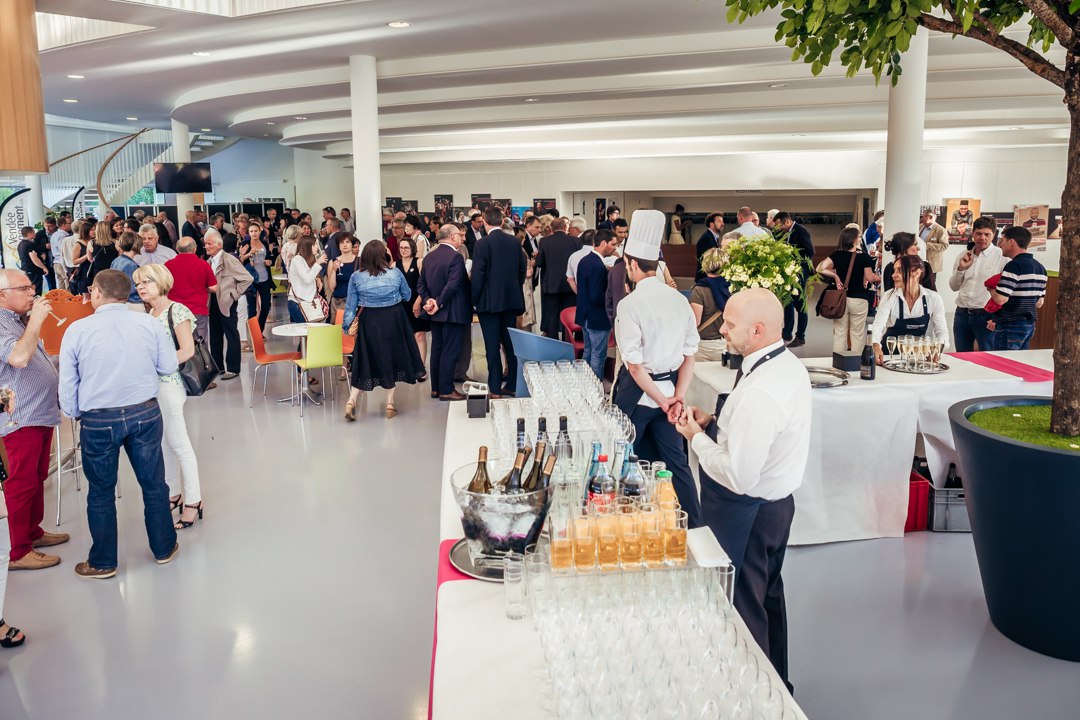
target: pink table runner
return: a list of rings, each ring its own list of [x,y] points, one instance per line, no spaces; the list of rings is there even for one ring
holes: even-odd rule
[[[434,668],[437,647],[438,629],[438,590],[444,582],[473,579],[458,570],[450,563],[449,552],[459,539],[446,539],[440,544],[439,553],[439,562],[437,578],[436,603],[432,653],[429,686],[429,709],[428,718],[431,720],[433,708],[433,690]]]
[[[961,352],[947,354],[972,363],[1018,377],[1027,382],[1038,382],[1053,381],[1054,373],[1022,362],[984,352]]]

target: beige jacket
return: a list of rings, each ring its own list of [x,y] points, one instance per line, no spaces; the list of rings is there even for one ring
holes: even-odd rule
[[[941,271],[943,267],[943,256],[949,245],[948,237],[946,229],[939,224],[935,223],[930,227],[930,231],[925,240],[927,261],[930,265],[933,272],[937,273]]]
[[[231,313],[233,305],[253,282],[252,276],[236,257],[226,252],[221,252],[222,261],[215,271],[215,275],[218,280],[218,289],[216,293],[218,305],[222,313],[227,314]]]

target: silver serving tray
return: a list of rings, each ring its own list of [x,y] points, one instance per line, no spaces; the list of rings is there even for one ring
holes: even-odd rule
[[[467,539],[463,538],[452,546],[449,555],[450,563],[459,571],[475,579],[496,583],[503,583],[503,569],[501,559],[493,557],[490,562],[485,562],[478,566],[473,564],[467,545]]]
[[[934,366],[927,369],[919,370],[903,367],[901,361],[897,360],[886,360],[883,365],[886,369],[896,372],[921,375],[930,375],[939,374],[948,370],[949,366],[939,362]]]
[[[847,385],[850,376],[848,372],[829,367],[811,366],[806,368],[813,388],[826,388],[837,387]]]

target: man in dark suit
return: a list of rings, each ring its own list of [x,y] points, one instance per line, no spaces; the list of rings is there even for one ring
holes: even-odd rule
[[[606,218],[607,219],[597,224],[597,230],[604,229],[614,231],[614,222],[620,218],[621,212],[620,208],[614,205],[610,205],[606,211]]]
[[[335,260],[341,253],[339,247],[339,239],[343,234],[341,228],[341,222],[337,217],[332,217],[325,221],[325,230],[327,234],[325,245],[325,251],[329,260]]]
[[[801,282],[805,284],[813,270],[814,248],[810,233],[804,226],[795,222],[788,212],[778,212],[774,218],[774,223],[787,237],[787,241],[797,249],[802,259],[802,267],[800,273]],[[802,308],[802,299],[801,295],[786,306],[784,310],[784,323],[782,337],[789,347],[799,347],[805,345],[805,334],[809,315]]]
[[[595,235],[592,251],[579,262],[577,273],[578,289],[575,322],[583,328],[584,345],[583,358],[602,381],[612,325],[606,312],[605,297],[608,285],[608,270],[603,259],[615,253],[618,242],[610,231],[598,230]]]
[[[199,228],[198,221],[199,214],[195,210],[190,210],[185,213],[185,221],[182,225],[181,237],[190,237],[195,240],[197,249],[197,255],[202,258],[206,258],[206,253],[203,236],[203,231]]]
[[[463,244],[463,233],[456,225],[449,223],[440,228],[437,235],[438,243],[425,257],[416,289],[423,302],[423,308],[430,318],[432,329],[431,370],[432,396],[444,401],[464,400],[466,396],[454,389],[454,369],[472,319],[470,284],[463,256],[456,250]]]
[[[565,223],[561,218],[551,222],[553,234],[542,239],[535,261],[535,268],[541,272],[540,284],[541,294],[541,331],[547,337],[559,339],[561,328],[559,314],[564,308],[573,306],[575,302],[575,295],[567,280],[567,267],[570,256],[582,248],[580,240],[567,234]]]
[[[722,213],[715,212],[708,215],[706,219],[706,229],[699,238],[696,245],[697,268],[695,275],[695,280],[700,280],[704,278],[705,274],[701,269],[701,260],[705,253],[710,249],[719,247],[724,223]]]
[[[526,277],[527,265],[525,254],[518,240],[500,229],[503,219],[503,211],[493,207],[485,211],[482,217],[487,233],[477,242],[473,260],[471,283],[473,300],[484,340],[488,369],[488,385],[493,398],[514,394],[516,379],[517,363],[508,330],[516,325],[516,320],[525,310],[523,286]],[[500,347],[505,352],[507,363],[507,385],[503,385],[503,369]]]
[[[525,238],[522,244],[527,257],[530,261],[534,260],[539,249],[540,233],[541,224],[539,220],[536,216],[529,216],[524,220]],[[539,273],[533,272],[531,287],[535,289],[539,283]]]
[[[476,212],[470,219],[466,226],[466,232],[464,240],[464,244],[469,253],[470,257],[475,257],[476,253],[476,244],[479,239],[487,234],[488,230],[486,229],[484,219],[482,213]]]

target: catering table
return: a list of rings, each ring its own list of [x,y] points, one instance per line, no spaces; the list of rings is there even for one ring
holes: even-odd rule
[[[796,545],[885,537],[902,537],[907,514],[909,475],[918,433],[923,436],[928,465],[937,485],[943,483],[949,463],[957,460],[947,413],[951,405],[967,398],[1014,394],[1049,396],[1053,393],[1051,380],[1029,382],[1017,376],[948,354],[942,360],[951,369],[938,375],[914,375],[878,368],[875,382],[862,381],[855,372],[847,386],[814,390],[810,454],[802,487],[795,493],[796,511],[789,543]],[[730,391],[736,374],[719,363],[697,363],[686,402],[712,412],[718,393]],[[974,353],[975,361],[982,355],[1003,357],[1043,370],[1053,370],[1052,350]],[[831,367],[831,358],[803,358],[804,366]]]
[[[440,510],[440,574],[436,602],[435,643],[433,651],[430,709],[434,720],[466,720],[513,717],[517,720],[539,720],[553,717],[544,708],[535,674],[545,668],[539,637],[530,619],[512,621],[505,617],[502,585],[469,579],[449,568],[446,557],[450,547],[464,535],[450,481],[452,471],[476,460],[478,446],[491,442],[490,419],[468,419],[465,403],[450,403],[446,428]],[[500,668],[513,668],[514,681],[489,681],[492,672]],[[800,720],[806,716],[787,698]],[[771,667],[759,649],[759,660],[763,666]],[[746,627],[739,621],[739,633],[749,637]]]

